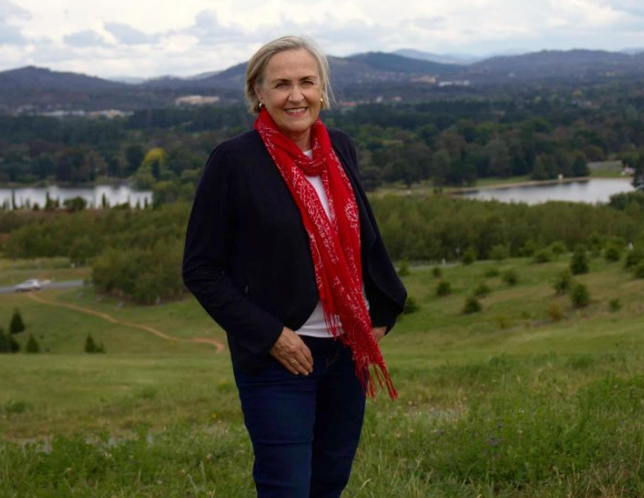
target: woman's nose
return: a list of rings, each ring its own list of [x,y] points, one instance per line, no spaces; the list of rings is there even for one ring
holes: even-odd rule
[[[303,94],[299,86],[295,85],[292,90],[289,96],[289,100],[293,101],[294,102],[298,102],[302,100],[303,98]]]

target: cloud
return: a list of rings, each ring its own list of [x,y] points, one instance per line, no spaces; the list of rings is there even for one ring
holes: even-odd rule
[[[0,45],[21,45],[26,43],[26,40],[22,33],[21,29],[14,25],[11,21],[20,20],[27,20],[31,18],[30,13],[14,3],[7,0],[0,0]]]
[[[0,22],[4,22],[10,18],[27,19],[31,19],[31,14],[27,11],[14,3],[7,0],[0,0]]]
[[[83,30],[64,36],[64,41],[67,45],[78,48],[95,47],[108,46],[105,40],[97,33],[91,30]]]
[[[225,26],[219,20],[217,12],[211,9],[199,11],[196,17],[194,25],[186,29],[181,31],[181,34],[188,34],[196,37],[201,44],[208,44],[236,40],[242,40],[247,41],[247,37],[243,30],[239,27],[233,26]]]
[[[149,35],[127,24],[116,22],[107,22],[105,25],[105,29],[113,35],[119,44],[127,45],[150,44],[154,44],[159,40],[161,35],[157,34],[153,35]]]
[[[644,4],[639,0],[610,0],[609,2],[605,2],[605,6],[612,8],[613,10],[623,12],[631,15],[644,17]]]

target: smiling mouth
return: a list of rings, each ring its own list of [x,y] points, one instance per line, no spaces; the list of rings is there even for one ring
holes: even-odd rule
[[[285,112],[290,115],[294,115],[295,116],[303,114],[306,110],[308,108],[304,107],[299,108],[285,109]]]

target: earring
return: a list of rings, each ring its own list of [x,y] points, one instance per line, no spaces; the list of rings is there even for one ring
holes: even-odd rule
[[[324,108],[326,104],[325,99],[324,101],[324,97],[321,97],[320,100],[322,109],[323,108]]]
[[[261,102],[259,102],[258,106],[260,110],[264,107],[264,104]]]

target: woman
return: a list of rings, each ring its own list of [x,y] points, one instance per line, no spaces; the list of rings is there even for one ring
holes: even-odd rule
[[[394,324],[407,295],[388,257],[366,197],[358,180],[356,152],[345,133],[326,129],[318,117],[321,109],[329,105],[328,61],[309,40],[285,36],[261,47],[249,62],[246,77],[246,96],[252,112],[258,114],[254,129],[220,144],[211,154],[198,187],[188,227],[183,268],[184,281],[208,313],[226,331],[245,422],[256,454],[253,473],[259,498],[338,498],[347,483],[360,434],[367,392],[373,394],[376,384],[387,387],[392,398],[396,394],[377,343]],[[370,366],[378,381],[370,381]]]

